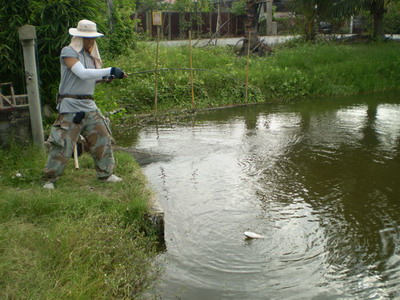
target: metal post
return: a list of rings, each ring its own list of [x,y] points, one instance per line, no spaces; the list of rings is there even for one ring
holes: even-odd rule
[[[44,139],[42,119],[38,85],[38,80],[36,64],[35,47],[36,34],[35,27],[31,25],[25,25],[19,28],[19,38],[22,44],[23,48],[25,70],[27,91],[29,103],[30,117],[32,132],[33,142],[38,145],[42,149],[44,149]]]

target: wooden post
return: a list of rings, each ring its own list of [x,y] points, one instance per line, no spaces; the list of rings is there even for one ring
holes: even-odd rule
[[[45,149],[44,142],[43,125],[42,123],[41,108],[38,85],[38,78],[37,73],[35,49],[36,31],[34,26],[30,25],[25,25],[19,28],[19,40],[21,41],[23,48],[26,82],[27,91],[29,103],[30,116],[33,140],[34,143],[44,150]]]
[[[157,34],[156,53],[156,57],[155,70],[156,68],[155,77],[155,98],[154,102],[155,108],[155,113],[157,113],[158,101],[158,88],[159,70],[158,72],[159,64],[159,48],[160,32],[160,28],[161,27],[157,26]]]
[[[14,88],[12,82],[10,85],[10,92],[12,101],[15,107],[17,105],[16,100]]]
[[[251,36],[251,32],[249,32],[248,42],[247,55],[246,71],[245,88],[245,103],[247,106],[248,102],[248,86],[249,68],[250,54]]]
[[[191,35],[191,31],[189,31],[189,54],[190,72],[191,92],[192,100],[192,110],[196,109],[195,108],[194,93],[194,81],[193,70],[192,53],[192,46]]]
[[[209,14],[209,37],[212,37],[213,36],[212,27],[212,14],[211,12],[207,13]]]
[[[162,26],[162,12],[160,11],[156,11],[152,12],[152,25],[157,27],[157,33],[156,42],[157,40],[156,47],[156,55],[155,70],[156,68],[155,77],[155,101],[154,99],[155,105],[155,113],[157,113],[158,99],[158,92],[159,66],[159,51],[160,31],[160,26]]]
[[[147,12],[146,13],[146,29],[149,35],[149,36],[153,36],[152,33],[152,13],[153,12],[149,11]]]
[[[238,29],[237,31],[238,25],[238,18],[239,17],[235,16],[235,36],[239,35],[238,34]]]
[[[172,12],[169,11],[168,14],[168,40],[171,40],[172,38],[172,17],[171,19]]]
[[[272,21],[273,23],[272,17],[273,19],[272,8],[272,0],[268,0],[266,1],[267,15],[267,29],[266,31],[267,35],[273,35],[273,28]]]
[[[228,36],[229,36],[231,32],[230,33],[231,27],[231,22],[230,21],[231,17],[231,13],[228,13],[228,17],[227,15],[228,21],[228,28],[227,33],[228,31]]]
[[[221,13],[220,0],[218,0],[217,16],[216,31],[216,40],[215,45],[217,45],[217,41],[219,34],[221,18]]]

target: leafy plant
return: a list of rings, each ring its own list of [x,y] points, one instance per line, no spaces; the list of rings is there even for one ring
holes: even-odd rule
[[[385,32],[389,34],[400,34],[400,2],[390,2],[387,8],[387,12],[384,20]]]
[[[111,19],[107,19],[107,9],[105,1],[89,0],[18,0],[14,1],[0,0],[0,28],[5,29],[0,32],[2,43],[0,47],[0,82],[12,81],[16,89],[16,93],[23,94],[25,84],[22,49],[18,36],[18,28],[26,24],[30,24],[36,26],[40,93],[44,102],[54,105],[54,96],[57,91],[60,76],[59,71],[59,55],[62,48],[69,44],[70,36],[67,29],[76,26],[80,19],[89,19],[96,23],[99,31],[105,33],[106,38],[98,39],[103,54],[108,53],[110,58],[119,55],[128,48],[134,48],[137,39],[134,33],[134,22],[129,18],[135,8],[135,4],[127,0],[115,0],[112,14],[113,26],[109,26]]]
[[[105,38],[106,42],[107,43],[103,43],[104,48],[104,52],[109,58],[113,58],[122,54],[128,50],[126,49],[133,49],[135,46],[138,39],[137,35],[135,31],[135,22],[131,18],[135,10],[135,3],[131,1],[127,0],[113,0],[113,6],[109,22],[110,26],[108,30],[106,30],[107,34]]]
[[[245,0],[240,0],[232,3],[231,12],[233,14],[238,16],[242,16],[246,15],[246,10],[245,12],[246,6]]]
[[[372,39],[383,39],[385,34],[384,17],[387,11],[389,6],[393,3],[398,3],[398,0],[335,0],[335,10],[336,14],[343,16],[350,16],[357,12],[364,10],[369,11],[371,19],[372,25]]]
[[[26,0],[18,0],[14,1],[0,0],[0,4],[2,8],[0,11],[0,26],[3,30],[0,33],[0,38],[2,42],[0,57],[0,75],[1,81],[12,81],[16,88],[16,92],[21,94],[24,93],[25,78],[24,77],[23,57],[22,48],[19,41],[18,32],[19,27],[28,24],[35,25],[37,34],[37,49],[40,54],[38,62],[40,91],[45,103],[52,103],[58,86],[59,70],[59,55],[61,48],[67,44],[69,39],[68,28],[75,27],[78,21],[82,19],[88,19],[92,20],[98,24],[100,30],[107,28],[104,21],[105,2],[94,0],[34,0],[30,1]]]

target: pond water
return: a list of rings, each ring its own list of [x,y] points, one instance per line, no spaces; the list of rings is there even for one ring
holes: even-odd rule
[[[157,158],[142,166],[165,211],[165,272],[154,295],[164,299],[400,299],[400,100],[397,93],[391,92],[378,95],[343,98],[317,99],[286,105],[259,105],[213,111],[196,116],[186,124],[160,124],[141,129],[131,143],[132,148]],[[243,234],[246,230],[264,235],[263,239],[245,240]]]

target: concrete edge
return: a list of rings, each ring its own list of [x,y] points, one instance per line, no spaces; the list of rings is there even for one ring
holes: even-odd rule
[[[149,200],[149,219],[150,221],[153,225],[156,231],[157,239],[157,240],[159,244],[159,249],[163,250],[166,246],[165,237],[165,230],[164,211],[161,205],[157,196],[149,186],[146,187],[151,191],[151,194]]]

